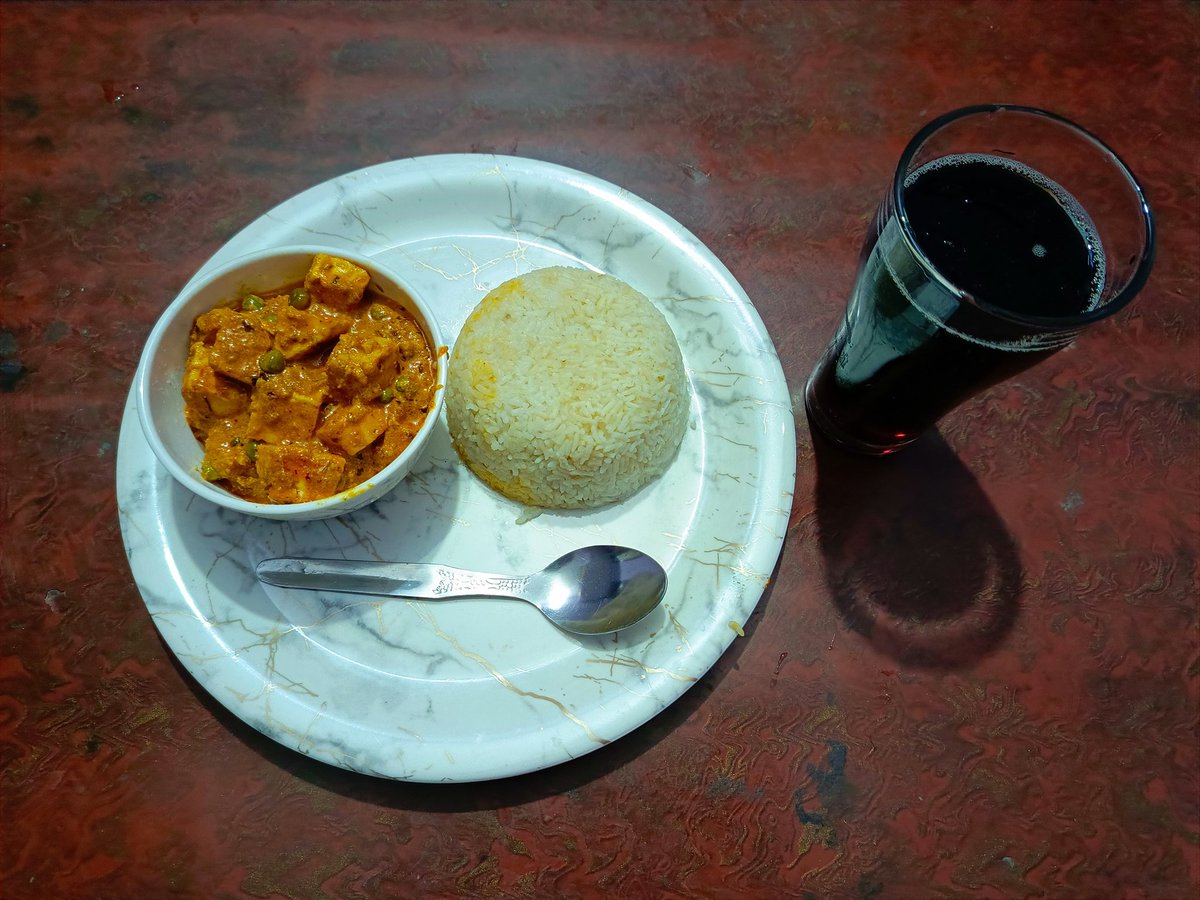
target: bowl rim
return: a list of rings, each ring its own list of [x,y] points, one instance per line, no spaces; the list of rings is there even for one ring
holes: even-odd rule
[[[427,443],[443,405],[447,372],[446,345],[432,310],[410,281],[386,264],[356,251],[319,244],[296,244],[267,248],[241,255],[206,273],[203,267],[189,279],[159,316],[144,343],[134,378],[134,396],[141,429],[158,461],[178,482],[198,496],[232,511],[268,518],[320,518],[334,507],[341,507],[388,482],[397,470],[409,464]],[[241,498],[202,479],[179,464],[165,446],[152,410],[150,367],[161,346],[165,333],[195,296],[231,273],[257,262],[279,256],[300,255],[315,256],[318,252],[347,259],[367,269],[371,276],[382,275],[402,289],[421,316],[418,322],[430,341],[435,367],[435,386],[433,400],[422,424],[408,446],[389,464],[366,480],[329,497],[298,503],[261,503]],[[366,503],[349,507],[344,511],[349,512]]]

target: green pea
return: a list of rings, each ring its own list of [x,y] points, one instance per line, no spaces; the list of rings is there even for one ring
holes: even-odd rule
[[[215,481],[220,479],[221,475],[211,463],[206,460],[200,465],[200,473],[202,478],[207,481]]]
[[[296,288],[291,291],[289,298],[289,303],[293,308],[302,310],[307,308],[311,302],[311,298],[308,291],[303,288]]]
[[[405,393],[409,387],[410,381],[407,377],[401,376],[395,379],[394,386],[396,392]]]
[[[385,388],[379,396],[380,401],[385,404],[391,401],[394,397],[394,392],[392,388]]]
[[[245,311],[257,311],[262,309],[265,305],[262,298],[254,294],[250,294],[245,296],[242,302],[242,309]]]
[[[391,314],[387,307],[377,304],[371,306],[368,312],[369,317],[374,320],[382,320],[388,318],[390,318]]]
[[[252,441],[246,443],[244,447],[244,452],[249,461],[253,462],[256,460],[257,452],[257,443]]]
[[[282,372],[286,365],[286,360],[283,354],[277,349],[273,349],[264,353],[259,359],[259,367],[264,373],[271,374],[277,374]]]

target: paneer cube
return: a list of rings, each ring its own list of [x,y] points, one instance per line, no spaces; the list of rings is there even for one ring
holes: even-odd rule
[[[235,423],[226,421],[221,423],[212,430],[204,443],[204,459],[201,472],[207,480],[223,479],[232,480],[254,475],[254,463],[247,452],[247,443],[243,440]]]
[[[182,394],[185,400],[185,414],[190,427],[203,439],[216,419],[235,416],[247,408],[250,396],[244,387],[216,373],[210,362],[211,349],[200,341],[193,344],[185,365],[182,383]]]
[[[263,444],[257,448],[255,466],[257,474],[263,481],[268,499],[278,503],[291,503],[306,502],[332,496],[337,490],[345,464],[343,459],[326,451],[317,441],[279,445]]]
[[[326,254],[316,254],[305,277],[304,286],[315,301],[339,310],[348,310],[358,305],[370,280],[369,272],[348,260]]]
[[[215,376],[209,360],[210,348],[198,341],[190,345],[182,379],[181,391],[185,400],[189,404],[207,406],[204,386],[207,379]]]
[[[272,347],[271,336],[261,323],[243,316],[238,322],[219,329],[213,342],[210,357],[212,367],[218,372],[243,383],[250,384],[260,372],[259,358]]]
[[[275,346],[287,360],[294,360],[307,354],[317,347],[349,331],[353,321],[349,316],[318,306],[305,310],[294,309],[284,301],[271,311],[275,321],[267,321],[265,327],[273,333]]]
[[[397,345],[382,335],[368,331],[352,331],[341,336],[328,357],[326,365],[332,391],[342,399],[347,401],[363,395],[371,396],[392,385],[398,373],[399,351]]]
[[[317,437],[327,446],[340,450],[350,456],[355,456],[372,443],[385,431],[387,425],[384,407],[380,404],[355,402],[337,407],[330,412],[317,430]]]
[[[211,344],[220,330],[240,325],[247,317],[245,313],[226,307],[219,307],[201,314],[197,317],[194,324],[197,335],[206,343]]]
[[[208,404],[214,415],[223,418],[233,417],[246,410],[249,404],[249,394],[243,386],[214,372],[212,384],[206,385],[206,397]]]
[[[250,402],[250,411],[247,435],[256,440],[276,443],[288,440],[302,440],[311,438],[316,428],[321,406],[327,395],[327,378],[324,371],[299,364],[289,366],[280,374],[260,378],[255,384]]]

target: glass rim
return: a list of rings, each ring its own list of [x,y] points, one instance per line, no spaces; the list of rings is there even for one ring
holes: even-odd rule
[[[892,184],[892,198],[905,242],[917,261],[960,301],[965,302],[988,314],[1015,324],[1053,331],[1064,331],[1085,326],[1112,316],[1126,306],[1137,294],[1147,281],[1155,254],[1155,233],[1153,216],[1141,185],[1132,171],[1112,149],[1093,133],[1060,115],[1036,107],[1008,104],[980,104],[956,109],[943,114],[926,123],[911,139],[901,155]],[[1144,249],[1136,269],[1122,289],[1109,301],[1094,309],[1068,316],[1041,316],[1019,313],[1000,307],[964,290],[945,277],[923,251],[911,227],[903,200],[904,186],[910,162],[924,143],[936,132],[952,122],[974,115],[997,112],[1015,112],[1044,118],[1066,127],[1097,147],[1104,155],[1108,156],[1124,176],[1137,198],[1143,224]]]

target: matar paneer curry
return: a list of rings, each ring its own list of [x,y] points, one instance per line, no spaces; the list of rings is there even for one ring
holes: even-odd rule
[[[431,408],[436,387],[435,350],[409,311],[371,288],[369,272],[349,260],[318,253],[302,283],[263,293],[247,293],[197,317],[191,332],[182,389],[188,425],[204,446],[201,476],[248,500],[265,503],[299,503],[327,497],[361,484],[394,460],[411,443]]]

